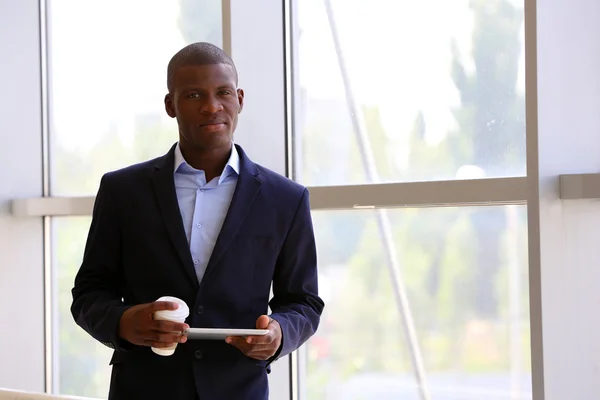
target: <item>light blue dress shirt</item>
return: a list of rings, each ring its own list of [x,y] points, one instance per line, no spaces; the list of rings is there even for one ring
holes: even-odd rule
[[[239,155],[233,143],[231,154],[222,174],[207,182],[204,171],[195,169],[186,162],[177,143],[175,150],[174,180],[177,198],[194,266],[199,283],[201,282],[228,210],[237,184],[240,167]]]

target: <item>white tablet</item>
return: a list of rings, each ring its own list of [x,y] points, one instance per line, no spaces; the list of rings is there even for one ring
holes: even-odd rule
[[[230,336],[238,336],[242,337],[253,336],[261,336],[266,334],[270,331],[266,329],[230,329],[208,328],[190,328],[183,333],[190,339],[211,340],[224,340]]]

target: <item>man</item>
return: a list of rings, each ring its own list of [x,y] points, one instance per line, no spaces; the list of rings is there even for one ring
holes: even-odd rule
[[[178,121],[179,140],[165,156],[104,175],[97,196],[83,261],[73,288],[72,313],[76,322],[96,339],[114,349],[109,399],[202,399],[267,399],[270,363],[298,348],[316,331],[324,305],[318,296],[316,254],[307,190],[300,185],[252,162],[240,147],[233,144],[233,134],[244,103],[244,92],[238,88],[237,72],[233,62],[222,50],[208,43],[195,43],[184,48],[173,57],[168,65],[165,104],[167,114]],[[188,326],[214,328],[252,328],[269,329],[266,336],[231,337],[224,341],[188,340],[182,333]],[[153,320],[153,315],[157,310],[175,309],[175,304],[154,301],[164,295],[178,297],[188,304],[191,311],[186,323]],[[169,347],[178,342],[175,354],[165,357],[154,354],[149,347]],[[269,301],[271,282],[274,296]],[[266,316],[268,305],[273,313]]]

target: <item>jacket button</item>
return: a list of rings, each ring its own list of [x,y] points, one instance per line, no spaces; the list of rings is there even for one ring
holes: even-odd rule
[[[194,354],[195,358],[198,360],[202,359],[203,355],[203,352],[200,350],[196,350]]]
[[[205,308],[201,305],[199,306],[198,306],[197,310],[197,314],[201,315],[202,313],[203,315],[204,309]]]

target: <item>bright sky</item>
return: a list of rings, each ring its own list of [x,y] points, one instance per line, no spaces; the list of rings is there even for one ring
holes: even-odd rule
[[[453,125],[454,120],[450,112],[451,107],[459,104],[458,93],[450,77],[450,40],[456,39],[464,56],[468,56],[471,50],[473,22],[468,0],[338,0],[332,2],[342,48],[356,98],[363,104],[379,105],[384,127],[389,135],[397,136],[410,130],[419,111],[424,111],[427,122],[429,140],[438,141]],[[297,5],[302,39],[299,45],[300,84],[308,88],[311,96],[323,98],[344,99],[345,95],[323,0],[300,0]],[[524,91],[524,57],[520,58],[521,75],[518,87]],[[522,7],[523,0],[511,0]],[[473,68],[472,62],[466,66]]]
[[[167,119],[163,107],[166,65],[170,57],[185,44],[177,28],[178,0],[53,0],[51,12],[52,114],[55,134],[63,146],[71,148],[89,148],[113,125],[126,137],[132,133],[133,115],[151,113]],[[343,47],[356,95],[361,102],[380,105],[384,126],[389,134],[409,130],[419,109],[426,113],[429,140],[438,141],[453,125],[450,108],[458,103],[457,93],[449,76],[450,61],[449,42],[453,37],[458,41],[464,54],[468,54],[471,37],[472,19],[467,0],[338,0],[333,2]],[[303,33],[299,44],[300,60],[300,84],[308,89],[312,97],[344,99],[344,93],[322,0],[298,0],[299,19]],[[523,89],[522,76],[519,85]]]
[[[164,115],[163,100],[166,90],[166,66],[171,56],[185,45],[177,26],[178,2],[161,0],[104,0],[100,1],[64,0],[53,0],[51,14],[51,49],[53,91],[52,114],[56,133],[64,147],[88,147],[94,144],[99,136],[105,134],[109,126],[115,123],[125,135],[132,129],[132,115],[143,113],[154,113]]]

